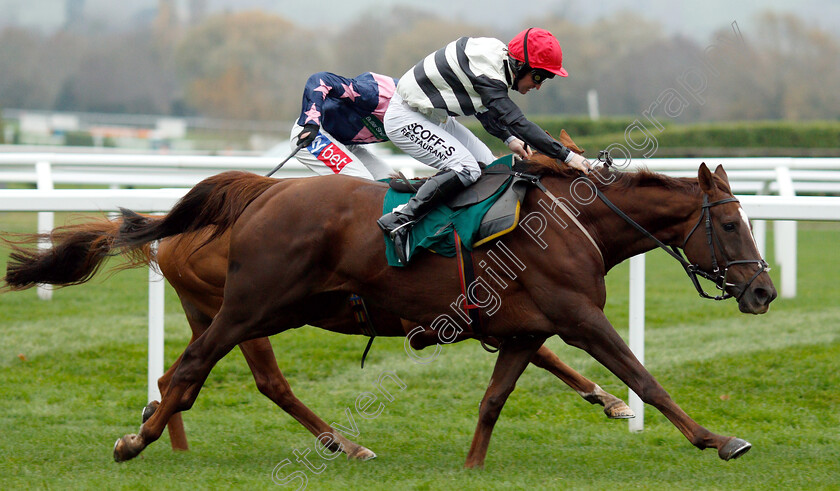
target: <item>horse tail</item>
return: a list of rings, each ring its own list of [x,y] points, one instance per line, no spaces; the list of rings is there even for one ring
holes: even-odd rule
[[[169,213],[162,217],[150,217],[138,214],[126,209],[121,209],[123,221],[116,244],[120,247],[135,248],[143,244],[175,235],[197,231],[209,226],[215,226],[214,232],[203,242],[202,246],[217,238],[230,228],[250,203],[278,181],[274,179],[243,171],[228,171],[208,178],[200,182],[178,201]]]
[[[49,284],[57,286],[67,286],[81,284],[90,280],[100,269],[106,259],[112,255],[115,239],[122,224],[122,219],[111,220],[103,218],[83,223],[58,227],[49,233],[37,234],[16,234],[1,240],[11,248],[6,270],[4,290],[24,290],[39,284]],[[148,264],[152,261],[150,247],[146,245],[125,252],[130,261],[116,269],[126,269]],[[39,243],[51,243],[51,248],[38,248]]]
[[[207,244],[222,234],[255,198],[278,181],[247,172],[227,172],[204,180],[184,196],[167,216],[148,216],[123,209],[123,216],[113,219],[104,218],[58,227],[49,233],[37,234],[14,234],[0,240],[11,249],[4,279],[5,284],[0,290],[24,290],[40,284],[59,286],[71,286],[87,282],[97,273],[110,256],[123,255],[127,261],[113,268],[113,272],[151,264],[154,258],[150,242],[162,238],[200,229],[208,225],[216,225],[216,229],[202,245]],[[50,248],[38,249],[38,243],[50,243]]]

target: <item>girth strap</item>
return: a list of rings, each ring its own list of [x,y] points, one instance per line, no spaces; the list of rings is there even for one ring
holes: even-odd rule
[[[349,300],[354,317],[357,323],[359,323],[363,334],[370,337],[369,339],[361,359],[361,367],[363,370],[366,357],[370,351],[373,341],[377,335],[375,328],[371,320],[363,300],[359,295],[352,294]]]
[[[464,299],[463,303],[464,309],[470,318],[471,328],[475,336],[480,342],[483,348],[490,353],[496,353],[498,349],[486,346],[479,306],[474,304],[470,304],[467,289],[475,280],[475,274],[471,251],[463,244],[457,232],[453,230],[461,289]]]

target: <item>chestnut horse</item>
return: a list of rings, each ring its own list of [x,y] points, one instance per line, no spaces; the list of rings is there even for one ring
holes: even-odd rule
[[[132,249],[113,249],[113,242],[123,224],[123,218],[93,220],[57,228],[47,237],[36,234],[19,236],[15,242],[6,241],[12,248],[11,259],[7,266],[6,287],[19,291],[39,284],[65,286],[83,283],[91,279],[107,257],[122,252],[131,260],[120,268],[148,265],[154,259],[148,244]],[[215,227],[210,226],[198,231],[171,236],[161,241],[155,257],[162,273],[178,294],[192,332],[191,343],[205,332],[222,305],[230,237],[229,230],[216,237],[212,233]],[[329,435],[350,458],[367,459],[374,456],[373,452],[347,439],[325,422],[296,397],[279,368],[269,338],[263,337],[242,342],[239,346],[253,374],[258,389],[316,436]],[[604,406],[604,412],[610,419],[633,418],[633,412],[622,400],[612,395],[565,364],[544,345],[534,355],[531,362],[555,375],[575,390],[588,402]],[[363,335],[363,327],[355,319],[346,294],[337,294],[329,303],[325,302],[319,314],[308,319],[304,322],[337,333]],[[246,192],[227,195],[227,207],[241,208],[279,181],[254,174],[243,174],[238,183]],[[371,306],[368,310],[371,326],[378,336],[404,336],[415,324],[404,323],[394,314]],[[175,413],[168,423],[171,443],[174,449],[184,450],[188,448],[180,413]],[[437,332],[427,328],[424,332],[414,330],[408,340],[411,349],[418,350],[439,342]],[[165,394],[180,357],[158,381],[161,394]],[[50,239],[52,247],[46,250],[31,247],[43,239]],[[157,405],[156,400],[144,409],[144,421],[152,415]],[[471,338],[472,332],[463,332],[455,341]],[[143,219],[149,223],[163,218],[148,216]],[[496,345],[491,338],[487,343]]]
[[[527,170],[544,193],[529,192],[522,206],[523,226],[475,251],[475,262],[487,266],[480,277],[485,294],[474,301],[484,303],[481,315],[483,333],[501,340],[496,366],[480,406],[476,431],[465,463],[467,467],[483,466],[493,426],[525,366],[549,336],[558,335],[568,344],[585,350],[673,423],[696,448],[716,448],[721,459],[728,460],[742,455],[751,445],[739,438],[711,433],[688,416],[635,357],[604,315],[605,291],[604,275],[615,265],[660,243],[680,247],[691,262],[686,271],[712,277],[725,294],[736,297],[741,312],[758,314],[767,312],[776,292],[750,233],[749,225],[721,166],[713,174],[703,163],[696,179],[675,179],[644,171],[624,174],[595,171],[596,183],[583,180],[549,160],[533,161]],[[239,343],[296,328],[317,314],[338,293],[356,292],[372,304],[418,324],[457,331],[469,326],[458,316],[439,315],[460,297],[462,285],[452,266],[453,259],[421,252],[407,268],[388,267],[382,233],[375,224],[387,188],[383,185],[341,175],[282,181],[264,192],[243,210],[230,210],[224,200],[242,174],[230,171],[207,179],[192,189],[161,221],[140,221],[120,232],[116,243],[129,247],[214,225],[219,233],[230,230],[230,246],[222,307],[206,331],[187,347],[156,412],[134,433],[117,440],[113,454],[117,461],[131,459],[159,437],[171,415],[190,409],[213,365]],[[577,217],[578,229],[551,213],[564,202]],[[592,191],[600,198],[589,200],[578,184]],[[607,199],[628,216],[623,217],[607,204]],[[543,196],[553,195],[553,206],[545,203]]]

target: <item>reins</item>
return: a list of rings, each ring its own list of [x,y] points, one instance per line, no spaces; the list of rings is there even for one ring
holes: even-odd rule
[[[708,197],[704,195],[701,217],[686,237],[682,247],[683,249],[691,236],[697,229],[701,223],[705,223],[707,242],[709,246],[713,265],[712,273],[705,272],[697,265],[688,261],[680,249],[675,246],[668,246],[623,212],[614,204],[599,190],[595,187],[598,198],[615,213],[679,262],[683,267],[701,297],[720,301],[734,296],[725,291],[726,286],[736,286],[726,282],[726,274],[730,266],[736,264],[757,263],[760,267],[753,277],[749,280],[735,299],[739,300],[747,290],[749,286],[761,272],[768,270],[768,266],[764,260],[742,260],[728,261],[722,271],[718,265],[713,242],[721,248],[711,225],[711,219],[710,208],[717,205],[733,202],[738,202],[737,198],[732,197],[709,203]],[[699,275],[715,283],[716,287],[724,293],[721,295],[712,295],[706,292],[698,280]]]
[[[736,197],[731,197],[712,202],[708,202],[708,196],[704,194],[700,217],[697,222],[686,236],[681,248],[667,245],[630,217],[607,198],[595,184],[587,176],[580,176],[595,191],[596,195],[609,209],[680,263],[700,296],[704,298],[720,301],[734,296],[739,302],[752,283],[762,272],[769,271],[769,266],[763,259],[726,261],[721,269],[715,250],[715,245],[723,253],[723,248],[712,226],[711,213],[710,209],[715,206],[739,201]],[[542,175],[530,174],[499,166],[499,168],[488,170],[487,173],[506,174],[519,178],[538,188],[575,223],[592,244],[606,268],[603,254],[592,236],[562,201],[541,183]],[[482,329],[478,306],[469,304],[466,299],[466,286],[469,282],[467,276],[473,279],[470,257],[468,269],[463,255],[469,257],[469,251],[461,251],[460,239],[456,236],[456,249],[458,257],[460,282],[464,297],[463,306],[470,318],[475,337],[480,341],[483,348],[492,353],[498,351],[487,347]],[[706,242],[709,247],[713,269],[711,273],[704,271],[699,265],[691,263],[684,255],[683,250],[691,237],[703,223],[706,236]],[[726,278],[729,269],[732,265],[757,263],[758,269],[736,296],[726,292],[726,287],[738,285],[727,283]],[[700,282],[698,276],[702,277],[713,282],[723,294],[713,295],[706,292]],[[605,160],[609,161],[609,155],[605,155]],[[365,355],[370,346],[369,342]]]
[[[769,271],[769,266],[763,259],[726,261],[722,269],[719,265],[715,250],[715,245],[720,251],[724,251],[712,226],[710,209],[715,206],[732,202],[740,202],[736,197],[727,198],[709,203],[708,197],[704,195],[700,217],[683,242],[682,249],[684,249],[689,239],[702,223],[705,227],[706,241],[709,246],[713,269],[711,273],[705,271],[698,265],[688,261],[681,250],[675,246],[668,246],[627,215],[608,199],[588,177],[581,176],[595,191],[597,196],[604,204],[625,221],[653,242],[658,247],[666,252],[680,263],[700,296],[704,298],[716,300],[724,300],[735,296],[725,291],[727,286],[737,286],[726,281],[726,276],[730,267],[734,265],[755,263],[758,267],[757,271],[743,287],[735,298],[739,301],[749,288],[752,283],[762,272]],[[561,201],[557,199],[541,182],[541,176],[510,170],[511,174],[527,181],[539,189],[564,211],[583,232],[594,246],[603,260],[603,255],[592,237]],[[700,283],[698,276],[702,277],[713,282],[723,295],[713,295],[706,292]]]
[[[734,296],[724,290],[728,286],[738,286],[725,281],[729,268],[733,265],[755,263],[759,266],[758,270],[743,287],[735,299],[739,301],[752,283],[761,273],[769,270],[769,266],[763,259],[751,260],[739,260],[727,261],[722,270],[719,266],[715,251],[715,244],[721,252],[723,249],[712,226],[710,209],[715,206],[732,202],[740,202],[736,197],[726,198],[709,203],[707,194],[703,196],[702,212],[697,222],[686,237],[681,248],[666,245],[643,227],[623,212],[604,195],[588,178],[584,177],[591,184],[599,199],[615,213],[679,262],[683,267],[698,293],[701,297],[720,301]],[[686,259],[681,249],[684,249],[693,233],[698,229],[701,223],[705,223],[706,241],[709,246],[713,269],[711,273],[702,270],[699,265],[693,264]],[[699,281],[698,275],[713,282],[723,295],[712,295],[706,292]]]

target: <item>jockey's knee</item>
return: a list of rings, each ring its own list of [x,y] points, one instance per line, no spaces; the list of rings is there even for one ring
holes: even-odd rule
[[[469,186],[475,183],[481,177],[481,169],[477,162],[473,162],[469,163],[463,162],[460,170],[456,171],[456,174],[464,186]]]

